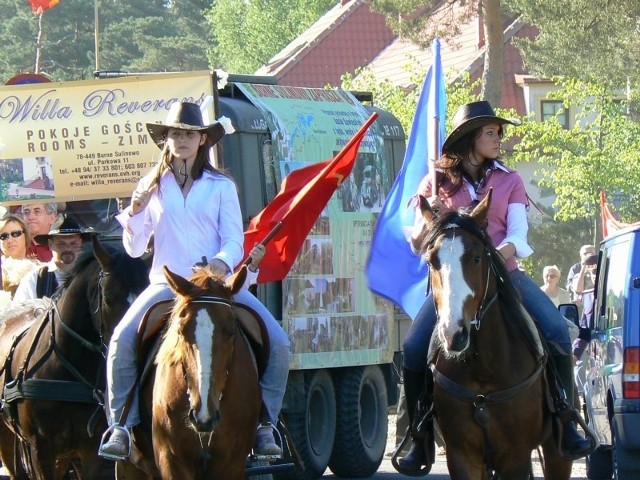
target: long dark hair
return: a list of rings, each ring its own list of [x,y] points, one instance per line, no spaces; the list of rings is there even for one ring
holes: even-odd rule
[[[469,154],[475,146],[476,140],[482,133],[483,125],[467,133],[447,149],[435,163],[438,177],[438,184],[442,185],[442,177],[448,178],[452,186],[447,189],[441,189],[440,193],[448,197],[453,196],[462,186],[465,176],[470,182],[471,180],[464,171],[462,167],[463,161],[468,158]],[[487,171],[491,166],[490,162],[484,162],[481,172],[481,178],[485,177]],[[500,124],[498,134],[502,137],[504,127]],[[501,163],[497,157],[495,160]]]

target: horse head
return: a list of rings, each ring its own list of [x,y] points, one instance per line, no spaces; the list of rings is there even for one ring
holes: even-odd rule
[[[186,279],[164,268],[166,278],[177,296],[165,337],[157,357],[173,363],[178,368],[182,368],[187,388],[189,407],[188,417],[195,430],[201,433],[212,432],[220,421],[220,402],[224,393],[234,352],[235,342],[239,335],[238,325],[232,307],[232,298],[243,286],[246,279],[246,267],[243,266],[239,271],[225,280],[204,267]]]
[[[487,196],[469,212],[463,211],[445,211],[436,216],[425,197],[420,197],[420,208],[424,222],[423,230],[412,238],[414,246],[425,258],[429,265],[430,284],[438,318],[437,333],[446,353],[454,356],[463,354],[470,347],[470,331],[472,326],[479,328],[483,316],[487,309],[495,300],[496,290],[495,279],[490,274],[494,249],[484,229],[493,191],[489,190]]]
[[[91,311],[97,329],[102,333],[105,343],[108,343],[115,326],[124,315],[137,295],[148,285],[147,268],[142,260],[131,257],[124,252],[106,248],[94,234],[92,238],[92,247],[93,255],[97,261],[97,287],[93,293],[94,297],[91,303]],[[77,272],[83,269],[82,261],[80,263]]]

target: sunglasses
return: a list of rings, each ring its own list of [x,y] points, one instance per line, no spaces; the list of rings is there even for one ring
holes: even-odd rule
[[[0,241],[4,241],[8,240],[10,236],[14,238],[18,238],[23,235],[24,231],[22,230],[16,230],[18,231],[14,231],[0,234]]]

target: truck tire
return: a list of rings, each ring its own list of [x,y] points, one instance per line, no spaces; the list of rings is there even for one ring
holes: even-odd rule
[[[610,480],[613,474],[612,453],[611,449],[603,446],[599,446],[586,458],[587,474],[587,478],[590,480]]]
[[[336,476],[341,477],[361,478],[373,475],[378,469],[382,461],[387,441],[388,413],[386,384],[383,373],[379,367],[373,366],[349,368],[340,376],[337,386],[337,404],[340,421],[336,428],[336,437],[329,467]]]
[[[321,477],[326,470],[333,448],[336,426],[336,399],[334,385],[330,374],[325,370],[318,370],[305,375],[306,411],[301,413],[284,413],[285,421],[298,454],[305,467],[305,472],[289,472],[274,474],[275,478],[282,480],[314,480]]]

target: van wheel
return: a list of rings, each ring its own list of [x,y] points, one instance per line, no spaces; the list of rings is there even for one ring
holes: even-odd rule
[[[387,439],[388,413],[386,385],[383,373],[377,365],[347,369],[339,378],[337,385],[337,404],[340,421],[336,428],[336,436],[329,467],[336,476],[356,478],[369,477],[377,471],[382,461]]]
[[[305,467],[305,472],[289,472],[274,474],[275,478],[285,480],[313,480],[321,477],[326,469],[333,449],[336,426],[336,399],[334,386],[330,374],[325,370],[319,370],[305,376],[305,388],[307,401],[305,412],[284,414],[285,421],[298,454]]]
[[[640,451],[625,448],[619,445],[617,441],[619,437],[617,423],[612,420],[613,452],[613,463],[615,478],[617,480],[638,480],[640,473],[639,465],[640,467]]]
[[[613,474],[612,451],[611,448],[600,446],[586,458],[587,472],[587,478],[590,480],[607,480],[611,479]]]

